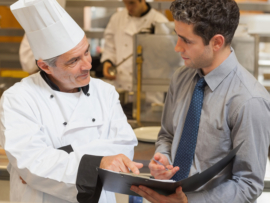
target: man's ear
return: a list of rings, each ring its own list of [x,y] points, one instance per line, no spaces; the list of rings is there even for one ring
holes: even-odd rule
[[[51,74],[51,67],[50,67],[41,59],[40,58],[37,62],[37,64],[39,67],[41,69],[48,74]]]
[[[217,52],[218,51],[225,45],[225,39],[223,35],[218,34],[214,36],[211,40],[211,44],[213,51]]]

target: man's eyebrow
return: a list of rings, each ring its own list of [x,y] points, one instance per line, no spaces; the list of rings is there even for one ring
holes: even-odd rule
[[[89,43],[88,47],[85,52],[86,52],[90,49],[90,45]]]
[[[80,56],[76,57],[74,57],[70,59],[70,60],[65,63],[65,64],[69,64],[70,63],[74,60],[80,58]],[[89,44],[85,52],[87,52],[90,48],[90,44]]]
[[[70,60],[65,63],[65,64],[69,64],[70,63],[74,60],[80,58],[80,56],[78,57],[74,57],[70,59]]]
[[[175,32],[177,35],[178,36],[184,40],[186,41],[190,41],[192,40],[188,39],[185,37],[178,34],[177,33],[174,29]]]

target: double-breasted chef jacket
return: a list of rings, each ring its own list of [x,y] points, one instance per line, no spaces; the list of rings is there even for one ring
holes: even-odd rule
[[[70,115],[64,111],[66,102],[60,97],[64,94],[73,94],[60,92],[57,86],[50,81],[45,72],[39,72],[24,79],[5,91],[1,99],[0,112],[0,143],[5,150],[9,161],[8,170],[10,174],[11,195],[10,200],[16,202],[52,203],[81,202],[90,202],[111,203],[116,201],[114,193],[102,190],[102,186],[99,180],[97,169],[103,156],[123,154],[132,159],[134,154],[134,148],[137,144],[137,139],[122,110],[118,97],[119,96],[114,87],[98,79],[91,78],[89,85],[80,88],[77,104]],[[22,184],[20,177],[24,180],[28,184]]]

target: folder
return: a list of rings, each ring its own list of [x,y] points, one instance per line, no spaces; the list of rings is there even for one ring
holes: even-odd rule
[[[129,189],[133,185],[137,186],[142,185],[146,186],[159,193],[159,194],[168,195],[175,193],[177,187],[181,186],[184,192],[190,192],[194,191],[205,184],[220,172],[231,162],[232,162],[237,152],[242,145],[244,141],[235,148],[228,153],[225,157],[215,164],[201,173],[197,173],[194,175],[182,180],[176,182],[169,180],[162,180],[154,179],[146,176],[131,174],[133,173],[124,173],[111,171],[99,168],[98,170],[99,176],[101,180],[103,185],[103,189],[109,191],[123,194],[140,196]]]

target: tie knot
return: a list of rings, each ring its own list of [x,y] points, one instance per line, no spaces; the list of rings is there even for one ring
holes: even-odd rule
[[[201,77],[198,82],[197,81],[196,87],[203,88],[207,85],[206,84],[204,77]]]

